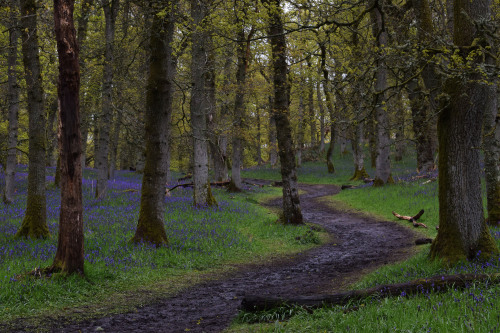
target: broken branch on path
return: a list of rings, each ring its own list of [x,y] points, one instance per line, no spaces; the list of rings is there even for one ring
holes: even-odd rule
[[[169,196],[170,192],[179,187],[185,188],[186,187],[193,187],[194,185],[194,183],[192,181],[191,183],[187,183],[179,184],[176,185],[171,188],[166,188],[165,195]],[[225,186],[229,185],[230,181],[223,181],[221,182],[211,182],[210,185],[213,186]]]
[[[392,211],[392,214],[399,219],[404,220],[406,220],[413,223],[413,226],[416,227],[420,226],[424,228],[428,228],[427,227],[425,224],[416,222],[423,214],[424,212],[423,208],[419,213],[412,217],[410,216],[404,216],[399,214],[394,211]]]
[[[285,305],[297,305],[312,308],[319,308],[324,306],[345,305],[351,301],[360,300],[370,297],[404,296],[414,294],[425,293],[429,291],[438,292],[444,292],[451,288],[458,289],[462,289],[466,288],[475,282],[486,282],[490,284],[496,284],[500,283],[500,273],[494,274],[463,274],[444,276],[437,276],[419,279],[404,283],[381,285],[367,289],[350,291],[328,295],[299,296],[288,298],[284,298],[268,296],[246,295],[243,299],[239,309],[246,311],[263,311],[279,307]]]

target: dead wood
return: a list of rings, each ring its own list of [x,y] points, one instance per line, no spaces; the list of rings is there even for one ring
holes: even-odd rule
[[[194,183],[192,181],[191,183],[187,183],[179,184],[176,185],[171,188],[166,188],[165,194],[169,196],[170,192],[179,187],[185,188],[186,187],[193,187],[194,185]],[[223,181],[221,182],[211,182],[210,185],[213,186],[225,186],[229,185],[230,181]]]
[[[475,282],[483,282],[491,284],[496,284],[500,282],[500,274],[462,274],[446,276],[436,276],[424,279],[419,279],[404,283],[381,285],[369,289],[348,291],[336,294],[326,295],[299,296],[287,298],[267,296],[251,295],[245,295],[239,309],[246,311],[261,311],[276,308],[285,305],[296,305],[311,308],[319,308],[324,306],[345,305],[352,301],[360,300],[371,297],[407,296],[405,295],[421,294],[429,292],[444,292],[451,288],[458,289],[463,289],[468,287]]]
[[[357,186],[348,184],[344,185],[342,185],[341,188],[341,190],[349,189],[353,189],[357,188]]]
[[[419,213],[412,217],[410,216],[404,216],[392,211],[392,214],[399,219],[404,220],[406,220],[414,224],[412,225],[415,227],[416,227],[420,226],[426,228],[428,227],[425,224],[416,222],[422,215],[423,215],[424,211],[423,209],[419,211]]]

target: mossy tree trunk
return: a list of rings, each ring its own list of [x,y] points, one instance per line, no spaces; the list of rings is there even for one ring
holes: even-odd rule
[[[355,125],[353,130],[354,132],[354,137],[352,141],[352,151],[354,163],[354,173],[350,180],[361,180],[368,177],[364,164],[364,152],[363,148],[364,134],[364,123],[365,122],[361,121]]]
[[[485,175],[487,194],[487,201],[488,223],[494,226],[500,225],[500,138],[500,115],[498,107],[497,83],[488,87],[487,95],[489,96],[486,102],[483,129],[483,140],[485,164]]]
[[[59,60],[59,78],[58,87],[59,111],[59,155],[61,175],[61,205],[59,223],[58,245],[53,264],[50,270],[71,274],[76,273],[84,275],[84,243],[83,220],[82,193],[81,144],[80,128],[79,101],[80,76],[79,69],[78,47],[73,17],[74,0],[54,0],[54,14],[55,30]]]
[[[190,111],[193,140],[193,163],[194,201],[194,206],[203,206],[212,204],[208,174],[209,169],[208,154],[207,116],[210,110],[214,106],[210,104],[211,98],[207,95],[210,93],[207,88],[212,64],[210,33],[203,26],[203,20],[207,17],[211,0],[191,0],[191,17],[193,21],[192,46],[191,79],[192,83]]]
[[[274,118],[271,113],[271,116],[269,120],[268,136],[269,146],[269,162],[271,167],[273,168],[277,165],[278,159],[277,139],[276,128],[276,123]],[[273,105],[273,99],[271,98],[270,97],[269,108],[272,109]]]
[[[141,201],[138,225],[132,241],[136,243],[145,242],[153,243],[158,246],[166,245],[168,242],[164,226],[165,211],[164,194],[167,175],[165,167],[166,151],[168,144],[168,131],[170,131],[170,122],[172,111],[172,87],[173,83],[172,48],[173,33],[174,29],[173,15],[174,9],[172,8],[164,15],[159,15],[164,7],[170,8],[171,2],[157,1],[152,4],[154,12],[149,45],[150,49],[148,86],[147,84],[145,131],[146,145],[146,157],[141,194]]]
[[[375,74],[375,94],[374,98],[376,123],[376,130],[377,136],[376,145],[377,149],[376,164],[376,169],[374,185],[381,186],[391,182],[391,176],[390,149],[391,143],[389,129],[389,121],[387,111],[387,99],[385,91],[387,87],[387,66],[383,57],[382,49],[387,46],[388,40],[388,35],[384,25],[381,10],[376,6],[370,13],[373,35],[376,39],[377,55]]]
[[[19,7],[19,0],[10,0],[9,35],[9,48],[7,61],[8,69],[7,71],[8,81],[7,101],[8,105],[8,119],[9,123],[8,128],[7,156],[5,170],[5,187],[3,195],[3,202],[9,204],[13,202],[15,190],[16,160],[17,153],[18,133],[19,95],[20,91],[20,86],[18,82],[17,64],[18,60],[18,43],[21,33],[18,25]]]
[[[478,39],[487,35],[485,31],[477,31],[477,23],[490,19],[490,0],[456,0],[454,4],[454,43],[457,48],[456,54],[459,59],[449,65],[460,70],[460,76],[450,77],[445,81],[444,92],[448,97],[446,103],[443,107],[438,120],[439,150],[439,228],[437,236],[431,245],[430,258],[440,258],[449,263],[476,257],[486,258],[498,253],[498,249],[490,233],[484,217],[481,194],[481,176],[480,157],[481,131],[484,113],[488,106],[491,88],[487,83],[480,83],[484,80],[491,81],[494,72],[485,77],[481,73],[486,67],[482,56],[478,56],[478,49],[490,47],[487,38]],[[489,57],[485,51],[485,58]]]
[[[28,154],[29,160],[27,206],[25,215],[21,227],[16,234],[16,237],[21,237],[44,238],[49,236],[49,232],[46,219],[45,168],[45,141],[46,143],[44,103],[41,71],[39,57],[39,52],[37,26],[37,12],[36,8],[37,4],[35,0],[20,0],[22,37],[22,43],[23,59],[27,89],[28,114],[29,120],[29,150]]]
[[[105,19],[105,45],[102,92],[102,105],[101,112],[98,118],[98,143],[95,155],[95,166],[97,170],[96,198],[101,198],[105,195],[109,174],[109,165],[108,158],[110,138],[110,132],[112,121],[113,68],[114,56],[115,28],[119,5],[119,0],[106,0],[102,2]]]
[[[273,80],[274,96],[272,110],[272,116],[275,120],[283,186],[283,223],[288,224],[303,224],[303,217],[301,212],[298,188],[291,127],[288,116],[289,112],[289,83],[287,75],[288,69],[286,58],[286,43],[282,20],[282,10],[280,6],[280,0],[265,0],[264,3],[268,5],[269,25],[269,36],[272,52],[272,60]]]
[[[319,152],[323,152],[325,148],[325,112],[324,107],[323,100],[320,87],[320,81],[318,80],[316,84],[316,89],[317,101],[319,110],[320,126],[320,135]]]

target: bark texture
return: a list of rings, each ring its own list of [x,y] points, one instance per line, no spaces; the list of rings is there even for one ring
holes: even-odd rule
[[[110,132],[112,121],[112,104],[113,82],[113,71],[115,32],[116,21],[119,5],[119,0],[103,0],[103,6],[105,21],[105,48],[102,93],[102,106],[101,113],[99,117],[98,143],[95,155],[95,159],[97,171],[96,197],[100,198],[104,196],[106,191],[109,174],[108,156],[109,150]]]
[[[387,87],[387,67],[381,51],[387,45],[388,39],[387,31],[385,29],[381,11],[377,6],[371,12],[371,19],[373,35],[376,39],[376,43],[378,50],[375,73],[375,109],[377,141],[376,142],[377,151],[376,162],[376,171],[374,183],[375,186],[381,186],[391,182],[390,147],[391,143],[389,133],[389,121],[387,113],[387,99],[384,91]]]
[[[5,170],[5,187],[3,195],[3,201],[8,204],[13,202],[15,190],[16,158],[17,154],[18,132],[19,95],[20,89],[17,76],[18,74],[16,70],[18,56],[18,43],[21,33],[18,25],[19,5],[18,0],[10,0],[9,37],[9,47],[7,63],[8,69],[7,73],[8,79],[7,101],[8,105],[8,119],[9,123],[8,128],[7,156]]]
[[[469,66],[462,68],[462,75],[446,79],[444,92],[448,97],[438,118],[439,152],[439,228],[437,236],[431,246],[430,258],[440,258],[449,263],[476,257],[487,258],[494,254],[498,253],[498,249],[490,233],[483,214],[480,174],[480,153],[478,148],[481,143],[481,133],[484,110],[487,109],[489,85],[481,83],[482,77],[477,66],[484,67],[483,58],[473,54],[471,47],[484,32],[476,30],[475,22],[489,18],[491,1],[487,0],[456,0],[454,4],[454,43],[458,49],[460,60]],[[484,38],[478,47],[488,47]],[[451,66],[460,66],[460,63],[452,63]],[[465,71],[470,68],[477,70]]]
[[[283,215],[282,222],[288,224],[303,224],[303,217],[301,212],[293,147],[293,143],[290,122],[288,117],[289,109],[289,84],[287,76],[288,69],[286,59],[286,43],[281,15],[282,13],[279,0],[265,0],[265,4],[269,6],[269,18],[270,22],[269,32],[272,51],[272,59],[274,95],[272,114],[276,124],[279,153],[283,186]]]
[[[29,160],[27,206],[25,215],[21,227],[16,234],[16,237],[21,237],[44,238],[49,236],[49,232],[46,220],[45,168],[45,118],[43,92],[39,53],[37,26],[37,13],[35,0],[20,0],[21,15],[22,41],[23,60],[26,80],[29,123],[29,150],[28,154]]]
[[[59,77],[58,88],[59,110],[59,137],[61,184],[61,204],[59,224],[58,246],[51,270],[71,274],[76,273],[84,275],[84,240],[83,223],[82,190],[81,147],[79,104],[79,96],[80,80],[78,52],[79,52],[73,18],[74,0],[54,0],[54,14],[55,30],[59,60]]]
[[[192,44],[192,53],[191,76],[192,84],[190,109],[193,140],[193,157],[194,205],[197,206],[215,205],[216,201],[211,193],[208,175],[209,166],[208,157],[208,149],[207,116],[214,105],[210,104],[209,92],[207,88],[211,63],[210,51],[210,37],[207,31],[202,25],[203,20],[207,17],[211,0],[191,0],[191,16],[193,21]]]
[[[159,2],[154,5],[155,11],[153,19],[150,41],[149,74],[146,101],[146,129],[145,133],[146,143],[146,158],[142,183],[140,211],[137,229],[132,241],[136,243],[145,242],[153,243],[158,246],[166,245],[168,242],[164,226],[165,212],[164,206],[165,186],[167,179],[167,174],[165,166],[168,144],[168,134],[172,110],[172,78],[173,68],[171,43],[173,38],[174,25],[172,15],[172,10],[164,16],[159,15],[162,7]]]

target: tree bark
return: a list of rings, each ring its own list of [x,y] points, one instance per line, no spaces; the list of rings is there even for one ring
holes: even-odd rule
[[[154,11],[150,40],[149,75],[148,80],[146,102],[146,126],[145,130],[146,146],[146,159],[142,184],[140,212],[137,229],[132,241],[136,243],[147,242],[160,246],[168,244],[167,238],[164,226],[165,212],[164,205],[165,186],[167,179],[165,164],[167,155],[166,150],[168,146],[168,133],[170,129],[170,122],[172,111],[172,100],[173,96],[172,83],[173,78],[172,45],[174,28],[173,15],[173,9],[165,15],[159,15],[165,5],[162,0],[154,3]],[[166,8],[170,8],[173,3],[169,1]]]
[[[321,54],[321,69],[323,73],[323,88],[325,96],[327,108],[330,118],[330,144],[326,156],[327,167],[328,173],[334,173],[335,170],[332,158],[333,154],[335,137],[335,117],[333,103],[331,95],[329,75],[328,71],[326,68],[326,49],[324,44],[320,44]]]
[[[320,138],[319,151],[322,152],[324,151],[325,141],[325,112],[323,103],[323,99],[321,93],[320,84],[319,79],[316,85],[316,91],[318,104],[320,119]]]
[[[491,88],[486,84],[481,83],[481,80],[491,80],[495,73],[488,73],[490,77],[485,77],[481,74],[482,68],[487,68],[486,64],[471,46],[488,47],[488,39],[482,38],[480,44],[476,44],[479,38],[486,35],[484,31],[477,31],[475,23],[489,19],[491,14],[490,10],[491,0],[456,0],[454,4],[454,43],[458,49],[456,54],[471,71],[462,72],[460,76],[446,78],[444,92],[448,96],[447,102],[443,107],[438,120],[439,150],[439,228],[437,236],[431,246],[430,258],[440,258],[446,262],[451,263],[476,257],[487,258],[498,253],[498,248],[490,233],[484,218],[481,194],[481,172],[479,147],[481,143],[481,132],[484,110],[488,108]]]
[[[432,143],[430,138],[431,132],[429,128],[430,124],[427,114],[427,107],[425,103],[424,93],[421,88],[417,79],[412,79],[407,86],[408,94],[412,115],[413,129],[415,138],[417,161],[417,170],[420,172],[428,172],[434,168],[434,160],[432,148]]]
[[[429,278],[419,279],[403,283],[380,285],[368,289],[348,291],[336,294],[326,295],[297,296],[289,298],[275,297],[271,296],[245,295],[239,308],[244,311],[264,311],[286,305],[293,305],[304,306],[310,308],[320,308],[325,306],[344,305],[348,304],[353,301],[360,300],[373,296],[377,296],[381,298],[392,296],[403,296],[422,293],[429,291],[436,292],[445,292],[452,288],[463,289],[468,287],[476,282],[486,282],[496,284],[500,282],[500,274],[494,274],[490,275],[484,274],[460,274],[448,276],[436,276]]]
[[[265,3],[269,5],[269,32],[272,51],[273,84],[274,90],[274,95],[272,111],[272,115],[276,123],[277,137],[281,167],[281,172],[283,184],[283,215],[282,222],[286,224],[303,224],[303,218],[300,207],[296,170],[293,148],[293,141],[291,133],[291,128],[288,116],[289,110],[289,83],[287,77],[288,69],[286,59],[286,43],[281,15],[282,15],[282,10],[280,6],[280,0],[265,0]]]
[[[297,148],[296,152],[297,160],[297,167],[301,168],[302,162],[302,153],[304,148],[305,126],[306,125],[305,112],[304,99],[301,92],[298,92],[299,96],[299,114],[297,134]]]
[[[241,173],[243,154],[243,135],[245,126],[244,122],[245,112],[245,107],[244,103],[246,78],[248,62],[247,55],[246,39],[243,25],[238,30],[237,38],[239,42],[237,45],[237,61],[236,84],[236,88],[234,108],[232,151],[231,178],[231,190],[237,191],[241,191],[242,184]]]
[[[190,109],[193,140],[193,158],[194,164],[193,168],[194,192],[194,206],[210,206],[217,203],[211,193],[208,175],[208,157],[207,116],[210,110],[214,106],[209,104],[207,85],[208,74],[212,65],[209,54],[210,40],[209,34],[201,24],[208,14],[208,7],[212,0],[191,0],[191,16],[193,21],[192,44],[192,53],[191,76],[192,84]]]
[[[101,113],[99,117],[99,131],[97,151],[95,153],[95,158],[97,173],[96,198],[102,198],[105,194],[107,187],[107,183],[109,175],[109,169],[108,156],[109,150],[110,132],[112,121],[112,104],[113,82],[113,71],[114,51],[115,29],[116,18],[118,13],[119,4],[119,0],[103,0],[103,7],[105,19],[105,48],[103,76],[102,95],[102,106]]]
[[[47,238],[49,234],[46,218],[45,169],[45,121],[43,90],[39,54],[37,26],[37,13],[35,0],[20,0],[21,14],[22,41],[23,59],[27,89],[27,94],[29,125],[29,160],[27,206],[25,215],[21,227],[16,234],[16,237]]]
[[[387,87],[387,66],[381,52],[377,52],[375,80],[375,108],[376,126],[377,140],[376,145],[377,149],[376,164],[376,170],[374,186],[381,186],[393,182],[391,176],[390,153],[389,121],[387,113],[387,99],[384,91]],[[384,27],[381,10],[377,7],[371,11],[371,19],[373,35],[376,39],[376,45],[379,50],[387,46],[388,40],[387,32]]]
[[[268,140],[269,142],[269,162],[271,167],[273,168],[277,165],[278,159],[277,135],[276,132],[276,122],[272,114],[273,100],[274,99],[270,98],[269,106],[271,110],[271,114],[269,118]]]
[[[81,75],[84,75],[86,67],[84,59],[85,59],[86,40],[88,31],[88,24],[90,16],[90,11],[93,6],[94,0],[85,0],[81,2],[80,15],[78,18],[77,41],[79,48],[79,63]],[[80,117],[81,123],[80,125],[82,141],[82,147],[81,161],[82,170],[86,165],[86,153],[89,125],[89,121],[86,110],[87,104],[85,99],[81,95],[80,102]]]
[[[50,270],[71,274],[76,273],[84,275],[84,244],[82,194],[81,145],[80,129],[79,100],[80,75],[79,70],[78,47],[73,18],[74,0],[54,0],[54,14],[55,30],[59,60],[59,78],[58,87],[59,111],[59,136],[61,183],[61,207],[60,211],[58,245],[53,264]]]
[[[5,186],[3,198],[4,203],[9,204],[13,202],[15,190],[15,180],[17,160],[18,126],[19,102],[20,86],[18,82],[18,74],[16,69],[18,56],[18,43],[21,33],[18,25],[19,5],[18,0],[10,0],[9,47],[7,63],[8,67],[7,73],[8,79],[8,90],[7,94],[8,112],[8,119],[9,123],[8,128],[7,156],[5,170]]]

